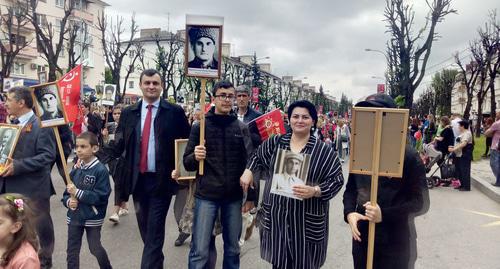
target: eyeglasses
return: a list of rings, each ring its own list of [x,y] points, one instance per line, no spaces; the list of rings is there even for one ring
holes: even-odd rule
[[[235,99],[235,95],[231,95],[221,94],[219,95],[215,95],[215,97],[220,99],[221,100],[233,100]]]

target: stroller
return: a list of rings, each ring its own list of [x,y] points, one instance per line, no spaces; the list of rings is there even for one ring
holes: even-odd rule
[[[430,172],[434,164],[440,162],[438,166],[430,175],[426,177],[427,183],[428,188],[431,189],[440,185],[444,186],[448,186],[453,183],[452,178],[454,178],[455,171],[455,167],[452,161],[454,155],[451,153],[444,156],[442,153],[434,148],[434,144],[430,143],[430,144],[423,144],[423,150],[421,154],[421,158],[425,166],[426,174]],[[441,172],[441,177],[435,175],[439,168]],[[440,160],[443,159],[441,163]]]

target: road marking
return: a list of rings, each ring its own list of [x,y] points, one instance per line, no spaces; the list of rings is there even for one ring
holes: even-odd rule
[[[475,211],[464,209],[462,210],[464,211],[475,214],[485,216],[496,219],[498,219],[499,220],[491,223],[481,225],[481,227],[487,227],[500,226],[500,216],[497,216],[492,214]]]

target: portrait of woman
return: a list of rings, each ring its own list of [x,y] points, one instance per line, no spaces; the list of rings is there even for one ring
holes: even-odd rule
[[[33,89],[34,100],[36,104],[36,109],[37,115],[41,122],[42,127],[54,126],[61,125],[66,123],[63,107],[59,93],[56,83],[52,83],[35,86]]]

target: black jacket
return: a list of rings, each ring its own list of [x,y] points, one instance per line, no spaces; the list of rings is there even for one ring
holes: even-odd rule
[[[155,194],[160,195],[174,194],[177,191],[178,185],[175,181],[171,179],[171,173],[175,166],[175,139],[188,138],[190,127],[183,110],[180,106],[166,102],[162,98],[154,121],[155,139],[156,173],[157,177],[157,184],[155,188]],[[106,145],[99,151],[97,155],[102,162],[107,163],[111,160],[119,158],[125,152],[125,162],[123,183],[127,187],[132,194],[138,182],[139,169],[141,128],[141,111],[142,101],[123,109],[115,136],[115,140]]]
[[[397,178],[379,177],[379,182],[377,199],[382,213],[382,222],[376,225],[375,236],[375,243],[381,249],[385,246],[402,246],[400,250],[406,249],[410,241],[410,233],[409,218],[425,213],[428,209],[429,204],[426,183],[425,169],[416,151],[409,146],[406,147],[402,178]],[[370,190],[371,176],[354,174],[349,174],[348,180],[344,194],[343,200],[344,208],[344,218],[347,223],[347,215],[352,212],[357,212],[364,215],[364,209],[363,204],[370,200]],[[362,242],[367,242],[368,230],[368,221],[362,221],[358,224],[361,234]]]
[[[253,148],[248,129],[246,125],[238,120],[235,114],[225,115],[216,115],[213,107],[206,116],[205,135],[206,158],[204,162],[204,176],[197,174],[196,178],[197,182],[196,197],[208,200],[223,200],[234,201],[243,198],[243,193],[240,184],[240,178],[246,166],[247,160],[252,152]],[[200,129],[199,124],[195,124],[192,129],[190,137],[184,155],[183,162],[186,170],[191,171],[198,170],[199,162],[195,160],[194,151],[195,146],[199,145],[199,135]],[[254,193],[250,194],[248,200],[254,200]]]

